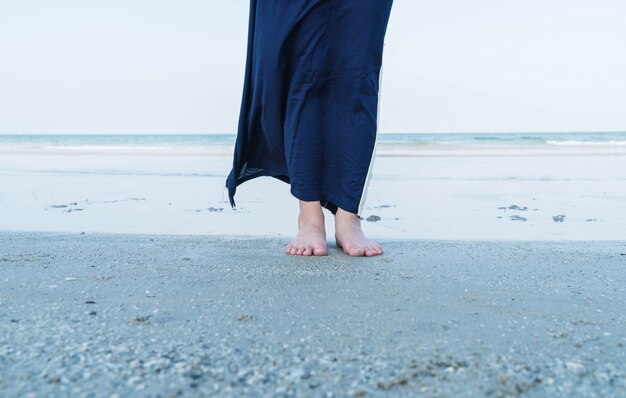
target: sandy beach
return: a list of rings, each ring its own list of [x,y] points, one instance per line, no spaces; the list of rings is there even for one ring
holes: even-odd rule
[[[38,0],[2,2],[0,20],[0,398],[370,398],[626,398],[626,32],[626,1],[481,1],[305,0],[56,2]],[[300,204],[296,196],[322,204],[328,256],[287,255],[286,247],[305,245],[324,253],[318,210],[306,204],[297,241]],[[339,212],[340,239],[349,254],[374,245],[376,256],[351,257],[335,243],[335,207],[358,211],[366,241],[350,217]]]
[[[626,294],[626,243],[614,241],[565,242],[519,241],[384,240],[386,255],[372,258],[350,258],[331,246],[331,256],[320,258],[295,258],[281,253],[282,239],[194,236],[4,232],[0,234],[2,278],[0,298],[0,388],[5,396],[269,396],[362,396],[616,397],[626,395],[626,319],[622,310]]]
[[[626,251],[626,158],[621,145],[562,147],[550,151],[502,146],[417,148],[384,146],[376,157],[362,221],[367,234],[382,243],[386,253],[376,258],[351,258],[336,248],[332,238],[333,218],[326,212],[330,256],[322,258],[289,257],[282,250],[296,232],[297,202],[291,197],[287,183],[264,177],[239,186],[236,210],[230,209],[223,184],[232,158],[217,147],[179,148],[60,145],[50,148],[38,147],[0,147],[0,390],[5,397],[74,396],[241,396],[572,397],[626,396],[626,320],[624,316]]]

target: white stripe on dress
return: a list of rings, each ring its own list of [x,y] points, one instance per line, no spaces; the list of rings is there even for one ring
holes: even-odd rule
[[[380,104],[382,89],[382,80],[383,68],[384,62],[383,62],[380,69],[379,74],[379,85],[377,105],[376,128],[376,137],[373,150],[363,191],[360,202],[358,207],[358,211],[357,215],[362,217],[362,212],[365,201],[367,196],[367,192],[371,178],[372,171],[373,167],[374,159],[376,155],[376,151],[378,139],[378,129],[380,116]],[[384,42],[383,44],[382,52],[384,55]]]

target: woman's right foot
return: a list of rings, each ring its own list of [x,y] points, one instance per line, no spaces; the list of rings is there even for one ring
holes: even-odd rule
[[[315,202],[310,202],[300,201],[300,213],[298,217],[298,234],[287,246],[285,252],[294,255],[303,255],[308,256],[312,255],[319,256],[324,256],[328,254],[326,238],[324,215],[319,201]]]

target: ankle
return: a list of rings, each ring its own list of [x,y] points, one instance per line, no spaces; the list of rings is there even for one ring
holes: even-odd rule
[[[325,220],[324,222],[323,214],[321,215],[314,214],[300,213],[298,217],[298,224],[300,227],[305,226],[321,226],[325,225]]]
[[[336,213],[335,216],[336,219],[342,222],[347,222],[345,221],[360,223],[360,217],[355,213],[349,212],[339,208]]]
[[[341,210],[336,212],[335,219],[335,224],[336,234],[337,232],[341,233],[342,231],[347,232],[353,230],[361,230],[361,221],[356,213],[352,213],[345,211]]]
[[[308,202],[300,201],[300,212],[298,216],[298,222],[299,226],[308,225],[319,226],[325,224],[323,211],[319,202]]]

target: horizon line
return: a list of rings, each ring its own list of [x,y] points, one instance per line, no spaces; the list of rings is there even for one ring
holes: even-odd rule
[[[414,135],[427,134],[574,134],[597,133],[626,133],[626,130],[583,130],[579,131],[480,131],[476,132],[464,131],[449,131],[427,132],[378,132],[379,135],[393,135],[391,134],[405,135],[416,134]],[[22,135],[26,136],[41,135],[77,135],[105,135],[109,136],[114,135],[199,135],[229,135],[236,136],[238,133],[228,132],[140,132],[116,132],[102,133],[84,132],[80,133],[72,132],[59,133],[53,132],[40,132],[36,133],[30,132],[25,133],[21,132],[4,133],[0,131],[0,136],[11,136]]]

